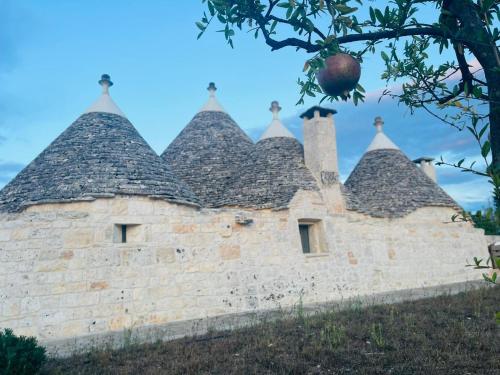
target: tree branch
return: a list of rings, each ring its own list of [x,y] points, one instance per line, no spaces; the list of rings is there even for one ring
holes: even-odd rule
[[[441,37],[452,37],[442,30],[436,27],[418,27],[416,28],[402,29],[398,29],[375,32],[371,32],[359,34],[352,34],[344,36],[337,38],[338,44],[360,41],[365,41],[369,40],[374,41],[382,39],[391,39],[406,36],[410,36],[423,35]]]
[[[478,171],[474,169],[460,166],[458,164],[445,162],[443,161],[439,161],[435,164],[439,166],[443,165],[452,167],[460,169],[461,171],[468,172],[485,177],[490,177],[490,175],[486,173]]]
[[[301,27],[306,28],[305,25],[299,22],[294,22],[291,20],[289,20],[277,17],[273,15],[269,15],[267,18],[271,20],[291,25],[292,26],[297,26]],[[324,40],[326,37],[318,28],[314,27],[313,30],[318,36]]]
[[[352,34],[339,37],[331,42],[340,44],[361,41],[375,41],[383,39],[392,39],[407,36],[425,35],[430,36],[450,38],[451,40],[452,37],[439,28],[433,27],[424,27],[420,28],[400,29],[392,30],[388,30],[377,32],[371,32],[359,34]],[[256,20],[264,35],[266,42],[271,48],[273,50],[277,50],[289,46],[301,48],[309,52],[317,52],[326,47],[325,46],[311,43],[297,38],[289,38],[278,41],[270,37],[269,33],[266,28],[266,23],[265,19],[262,15]]]

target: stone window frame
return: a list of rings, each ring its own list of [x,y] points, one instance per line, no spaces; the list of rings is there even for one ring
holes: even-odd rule
[[[299,236],[300,246],[302,254],[308,257],[321,255],[325,255],[329,254],[325,233],[324,223],[321,219],[309,218],[302,218],[298,219],[297,228],[299,232]],[[302,244],[302,236],[299,228],[302,226],[307,226],[308,230],[309,248],[310,252],[304,252],[304,248]]]
[[[141,224],[133,223],[115,223],[113,226],[113,242],[119,244],[126,244],[144,242],[137,237],[141,237],[139,231]]]

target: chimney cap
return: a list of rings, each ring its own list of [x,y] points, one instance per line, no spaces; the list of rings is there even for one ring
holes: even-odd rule
[[[314,113],[319,110],[320,117],[326,117],[330,114],[334,115],[335,113],[336,115],[337,111],[333,109],[321,107],[319,106],[313,106],[299,116],[302,118],[312,119],[314,117]]]
[[[418,164],[422,162],[422,161],[431,162],[434,160],[435,160],[435,158],[424,156],[421,157],[414,160],[413,161],[413,162]]]

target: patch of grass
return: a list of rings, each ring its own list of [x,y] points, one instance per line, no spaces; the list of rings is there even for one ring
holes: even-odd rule
[[[383,349],[385,346],[385,341],[383,333],[382,324],[380,323],[373,323],[370,330],[370,335],[371,339],[375,344],[378,348]]]
[[[291,374],[461,374],[500,375],[500,329],[495,322],[495,313],[500,310],[500,287],[476,290],[452,296],[444,296],[397,304],[323,312],[306,316],[300,303],[296,314],[284,314],[281,319],[263,322],[254,326],[227,332],[211,332],[207,335],[148,345],[135,345],[119,350],[105,350],[63,359],[51,359],[43,368],[44,374]]]
[[[336,349],[342,344],[343,344],[346,338],[345,329],[343,326],[336,324],[332,322],[327,322],[320,330],[320,337],[319,344],[328,346],[332,350]]]

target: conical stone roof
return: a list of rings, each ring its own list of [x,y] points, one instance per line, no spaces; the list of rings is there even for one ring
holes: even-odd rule
[[[386,142],[377,143],[380,147],[370,147],[353,170],[345,184],[349,199],[349,208],[376,217],[395,218],[404,216],[422,207],[431,206],[441,206],[459,209],[458,204],[441,188],[424,173],[385,136],[390,143]],[[381,125],[376,136],[380,141]]]
[[[211,207],[219,207],[227,204],[233,200],[229,193],[231,183],[239,178],[242,172],[241,166],[245,163],[251,152],[254,145],[250,138],[246,135],[236,123],[222,108],[215,99],[215,86],[211,84],[209,88],[210,94],[209,101],[195,116],[167,148],[161,156],[171,168],[176,175],[188,185],[201,201],[204,206]]]
[[[288,206],[298,190],[308,190],[317,191],[318,187],[315,179],[305,164],[303,147],[296,138],[280,136],[262,139],[255,146],[247,161],[238,180],[234,181],[231,187],[229,196],[238,206],[256,208],[283,208]]]
[[[273,115],[272,121],[254,147],[246,162],[241,168],[242,172],[231,185],[230,196],[233,201],[237,202],[239,206],[257,208],[286,208],[298,190],[318,190],[317,182],[305,164],[303,147],[287,128],[282,123],[279,117],[280,107],[278,101],[272,101],[270,109]]]
[[[130,195],[142,195],[184,204],[197,205],[199,200],[186,185],[177,179],[165,163],[151,148],[127,119],[115,113],[99,112],[91,111],[82,115],[54,141],[33,161],[18,174],[13,180],[0,191],[0,211],[15,212],[34,204],[91,200],[98,197],[111,197],[117,194]],[[106,107],[100,106],[100,110],[105,111]]]

